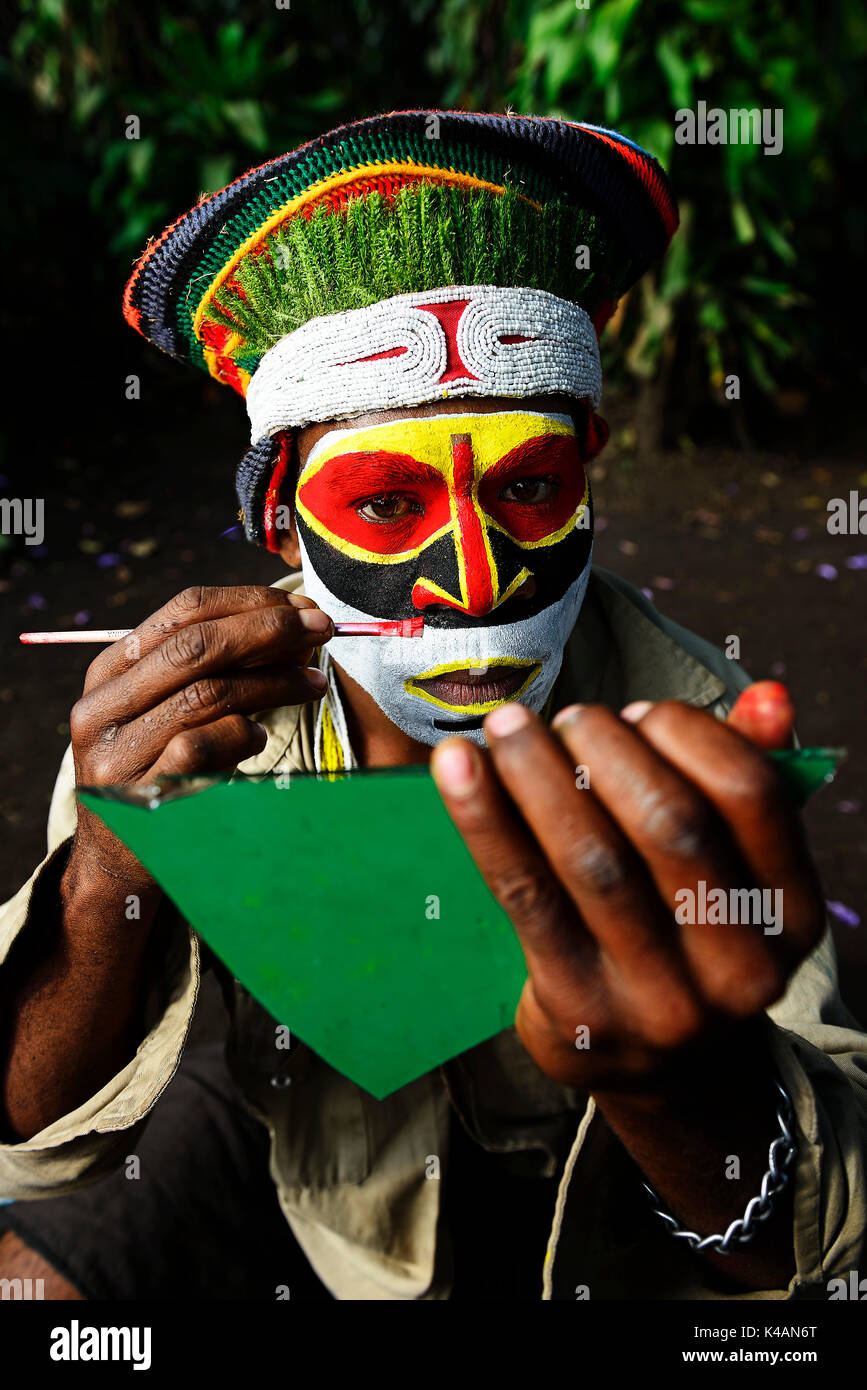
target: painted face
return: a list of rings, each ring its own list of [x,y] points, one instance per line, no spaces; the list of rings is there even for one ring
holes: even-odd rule
[[[589,575],[593,534],[590,494],[572,421],[563,415],[512,411],[408,418],[373,427],[330,431],[317,442],[307,459],[297,486],[296,514],[306,592],[337,621],[370,618],[400,619],[425,614],[423,639],[342,638],[334,653],[342,668],[372,694],[391,720],[413,737],[430,745],[459,730],[484,743],[480,725],[485,713],[513,698],[540,711],[560,670],[563,647],[576,620]]]

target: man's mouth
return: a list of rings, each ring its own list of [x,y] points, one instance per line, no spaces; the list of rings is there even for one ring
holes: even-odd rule
[[[477,662],[462,666],[455,662],[429,673],[424,673],[405,682],[406,692],[426,700],[443,709],[481,714],[523,693],[541,671],[541,663],[535,662],[509,660],[489,663]]]

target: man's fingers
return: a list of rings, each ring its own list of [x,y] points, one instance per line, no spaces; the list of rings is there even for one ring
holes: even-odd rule
[[[547,965],[560,973],[567,998],[570,981],[564,962],[596,956],[589,938],[577,922],[575,911],[560,887],[544,857],[499,786],[488,759],[470,742],[456,737],[445,740],[432,751],[431,771],[446,807],[492,893],[509,916],[518,933],[531,972]]]
[[[328,639],[334,629],[328,616],[316,608],[301,610],[283,605],[272,605],[224,618],[210,620],[177,629],[139,661],[83,696],[75,711],[75,721],[86,741],[88,721],[95,727],[124,724],[160,704],[175,692],[217,673],[247,667],[283,664],[304,667],[316,646]]]
[[[787,688],[779,682],[761,681],[752,684],[738,696],[726,722],[757,746],[767,750],[781,750],[792,747],[795,716],[795,711]]]
[[[588,787],[584,768],[564,756],[564,746],[548,734],[541,721],[520,705],[511,705],[490,715],[484,727],[495,769],[536,838],[588,931],[602,949],[612,984],[628,1000],[634,1022],[662,1044],[697,1023],[697,1009],[693,989],[682,960],[676,930],[654,882],[638,854],[594,792],[594,777]]]
[[[128,723],[105,727],[96,745],[88,750],[86,781],[101,784],[136,781],[155,766],[174,736],[212,724],[231,714],[249,714],[321,698],[325,680],[314,668],[254,667],[206,676],[174,693],[165,701]],[[312,684],[317,677],[323,685]]]
[[[267,732],[261,725],[252,722],[240,714],[231,714],[203,727],[187,730],[175,735],[152,770],[152,776],[206,773],[233,769],[241,762],[262,751],[267,742]]]
[[[725,891],[752,888],[753,877],[711,804],[681,772],[642,738],[637,729],[599,705],[562,711],[553,724],[577,763],[589,764],[591,788],[647,866],[672,921],[688,892],[698,902],[702,884]],[[765,940],[755,926],[734,924],[721,914],[717,923],[684,922],[680,930],[681,946],[692,977],[702,995],[714,1005],[747,1014],[770,1003],[777,995],[783,977]],[[646,715],[639,728],[652,716]]]
[[[173,632],[188,626],[266,607],[286,607],[298,609],[315,607],[313,601],[302,595],[292,594],[266,586],[199,586],[190,587],[175,596],[159,610],[148,617],[126,637],[112,644],[99,653],[88,669],[84,687],[85,692],[125,671],[158,646]]]
[[[822,895],[797,809],[771,760],[726,722],[719,721],[699,710],[672,701],[653,705],[636,726],[642,738],[667,761],[680,770],[717,809],[749,870],[751,880],[761,888],[782,893],[783,923],[780,945],[790,944],[801,954],[815,945],[823,927]]]

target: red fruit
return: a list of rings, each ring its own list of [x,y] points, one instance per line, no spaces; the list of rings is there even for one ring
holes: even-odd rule
[[[782,683],[775,681],[760,681],[754,683],[738,696],[727,722],[756,744],[768,750],[787,748],[791,746],[795,712],[788,690]]]

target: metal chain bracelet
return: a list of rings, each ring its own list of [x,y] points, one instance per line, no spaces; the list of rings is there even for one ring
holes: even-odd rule
[[[748,1244],[755,1236],[758,1225],[770,1217],[774,1208],[774,1199],[786,1186],[790,1177],[790,1170],[797,1152],[797,1146],[794,1136],[794,1112],[790,1098],[782,1085],[775,1080],[776,1089],[781,1097],[777,1112],[780,1133],[770,1146],[768,1168],[762,1180],[760,1195],[750,1200],[743,1217],[733,1221],[723,1235],[715,1234],[703,1238],[681,1226],[675,1218],[665,1210],[658,1195],[648,1183],[642,1183],[652,1201],[656,1214],[667,1226],[671,1235],[686,1242],[696,1252],[713,1251],[718,1254],[727,1255]]]

